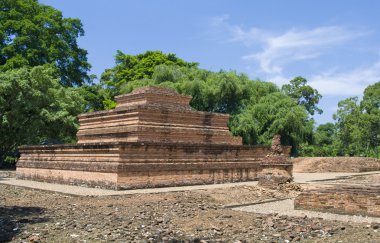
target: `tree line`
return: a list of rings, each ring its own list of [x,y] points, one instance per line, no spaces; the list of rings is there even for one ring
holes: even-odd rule
[[[115,108],[116,103],[113,99],[115,95],[130,93],[135,88],[150,85],[172,88],[183,94],[192,95],[191,106],[196,110],[231,114],[229,128],[234,135],[242,136],[244,144],[269,144],[274,134],[281,134],[283,144],[293,146],[292,155],[313,156],[376,156],[380,138],[380,81],[365,88],[362,100],[352,97],[339,102],[337,111],[334,115],[334,123],[316,125],[312,115],[323,113],[318,104],[323,95],[308,85],[306,78],[296,77],[281,87],[269,82],[251,79],[246,75],[231,71],[223,71],[215,72],[199,68],[198,63],[187,62],[173,54],[166,54],[159,51],[149,51],[136,55],[129,55],[117,50],[114,67],[105,70],[97,83],[94,76],[88,74],[91,66],[87,60],[87,51],[78,46],[77,38],[85,34],[80,19],[64,18],[59,10],[39,3],[35,0],[0,0],[0,163],[13,164],[18,156],[17,148],[21,145],[63,143],[74,143],[78,126],[77,115],[81,113]]]

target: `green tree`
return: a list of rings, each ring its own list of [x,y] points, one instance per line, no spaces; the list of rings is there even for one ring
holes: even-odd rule
[[[228,113],[232,115],[229,125],[232,132],[236,135],[242,136],[245,144],[269,144],[274,134],[281,134],[283,143],[294,146],[294,152],[296,152],[298,144],[309,137],[313,127],[313,123],[304,107],[297,104],[295,100],[280,92],[277,86],[272,83],[256,80],[251,80],[245,75],[225,71],[215,72],[200,69],[196,67],[184,67],[160,65],[155,68],[151,79],[143,79],[127,82],[120,87],[121,93],[128,93],[138,87],[149,85],[156,85],[175,89],[180,93],[192,96],[191,106],[198,110],[212,112]]]
[[[368,86],[364,91],[363,99],[360,105],[362,110],[363,116],[363,120],[365,120],[369,130],[367,139],[367,143],[368,147],[375,151],[377,157],[379,156],[378,151],[380,143],[380,82]]]
[[[290,84],[286,84],[282,86],[282,91],[290,97],[296,100],[297,104],[304,106],[310,115],[314,115],[316,113],[321,114],[322,110],[319,108],[317,106],[319,102],[322,97],[317,90],[312,88],[311,86],[307,85],[307,81],[305,78],[301,77],[296,77],[290,81]]]
[[[54,78],[53,69],[46,67],[38,66],[31,68],[23,68],[0,73],[0,163],[4,162],[7,156],[9,156],[21,145],[37,144],[43,141],[47,141],[58,140],[64,142],[71,142],[75,141],[75,135],[78,124],[76,115],[82,112],[84,102],[77,88],[66,88],[59,84],[59,80]]]
[[[115,58],[116,66],[110,69],[106,69],[101,77],[101,81],[105,84],[112,87],[119,87],[124,84],[131,81],[147,78],[151,78],[153,74],[155,67],[162,64],[169,65],[183,66],[194,67],[198,65],[197,63],[192,63],[186,62],[178,57],[174,54],[165,54],[160,51],[148,51],[142,54],[139,54],[134,56],[125,54],[119,50],[118,50]]]
[[[22,67],[31,67],[40,65],[49,64],[55,69],[56,73],[60,78],[61,85],[70,86],[74,86],[81,85],[89,80],[87,73],[91,65],[87,62],[86,51],[78,47],[77,38],[84,34],[82,25],[79,19],[63,18],[61,12],[49,6],[39,4],[37,0],[0,0],[0,71],[4,71]]]
[[[104,98],[107,94],[105,89],[99,84],[85,84],[79,87],[78,86],[78,90],[85,102],[85,104],[83,112],[92,112],[97,111],[104,110]]]
[[[334,118],[336,121],[338,131],[337,132],[338,137],[341,142],[341,155],[364,155],[365,151],[365,146],[364,142],[369,133],[368,124],[364,121],[362,112],[360,108],[358,97],[353,97],[340,101],[338,104],[338,111],[334,114]]]
[[[104,105],[105,109],[110,109],[114,108],[116,104],[113,100],[114,96],[121,93],[120,88],[130,82],[145,79],[151,79],[154,71],[156,67],[163,64],[170,65],[191,67],[195,67],[199,64],[191,62],[186,62],[175,55],[170,53],[166,54],[159,51],[148,51],[142,54],[134,55],[128,55],[118,50],[115,59],[116,64],[113,68],[105,70],[101,76],[101,84],[106,85],[106,92],[104,96]]]
[[[284,144],[293,146],[293,154],[297,154],[299,145],[310,137],[312,133],[314,122],[310,120],[307,112],[304,107],[300,106],[291,98],[279,92],[273,92],[263,97],[256,103],[251,103],[239,114],[233,117],[231,124],[231,129],[233,133],[242,136],[245,143],[252,144],[269,144],[273,135],[280,134],[283,145]]]
[[[313,143],[314,149],[313,148],[314,153],[313,156],[335,156],[340,155],[340,150],[341,144],[339,140],[337,138],[337,132],[336,125],[332,123],[325,123],[327,124],[322,124],[318,126],[313,136],[314,144]]]
[[[336,123],[327,123],[321,125],[314,131],[312,143],[308,142],[301,145],[301,154],[304,156],[370,156],[374,157],[377,156],[380,137],[380,82],[368,86],[364,91],[363,99],[359,102],[358,97],[351,97],[339,102],[337,111],[333,117]]]
[[[160,65],[156,67],[151,79],[146,79],[131,81],[121,86],[121,93],[129,93],[135,88],[147,85],[158,85],[175,89],[180,93],[192,96],[191,106],[198,110],[204,111],[234,114],[240,112],[249,102],[257,102],[259,98],[269,93],[279,91],[277,86],[272,83],[255,80],[250,80],[245,74],[238,74],[232,71],[228,72],[225,71],[213,72],[195,67],[184,67]]]
[[[319,125],[316,130],[314,137],[315,143],[318,145],[332,145],[334,141],[336,134],[336,129],[334,124],[330,122],[328,123]]]
[[[378,114],[380,111],[380,81],[376,83],[368,86],[364,91],[363,99],[361,103],[361,106],[362,110],[369,114]]]

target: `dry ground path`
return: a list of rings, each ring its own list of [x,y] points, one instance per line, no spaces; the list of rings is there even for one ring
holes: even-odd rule
[[[43,182],[24,180],[20,180],[13,177],[9,178],[0,178],[0,184],[12,185],[41,190],[50,191],[73,195],[84,196],[100,196],[123,195],[146,193],[157,193],[181,191],[202,190],[209,189],[226,188],[238,186],[252,186],[257,185],[257,181],[250,182],[228,183],[222,184],[200,185],[176,187],[154,188],[130,190],[123,190],[121,191],[105,189],[84,187],[80,186],[66,185]],[[357,173],[335,173],[337,172],[329,173],[294,173],[294,182],[297,183],[320,184],[327,184],[330,180],[354,176],[376,174],[380,174],[380,171],[373,171],[375,172]]]

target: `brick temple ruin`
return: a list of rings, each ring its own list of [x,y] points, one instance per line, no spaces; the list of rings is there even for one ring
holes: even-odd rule
[[[83,114],[79,115],[80,126],[77,134],[78,144],[58,145],[24,146],[20,148],[21,156],[17,164],[17,178],[80,185],[117,189],[123,189],[235,182],[260,180],[263,184],[287,182],[292,179],[292,164],[289,159],[290,147],[280,145],[279,138],[275,136],[273,146],[254,146],[242,145],[241,137],[233,137],[227,126],[229,115],[224,114],[194,111],[189,104],[191,96],[180,95],[173,90],[155,87],[146,87],[134,90],[131,94],[116,96],[117,105],[115,109],[111,110]]]

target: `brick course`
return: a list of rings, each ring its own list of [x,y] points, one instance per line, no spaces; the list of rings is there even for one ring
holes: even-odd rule
[[[347,214],[369,216],[380,217],[380,187],[376,186],[333,186],[335,187],[328,188],[309,190],[301,193],[295,200],[294,205],[295,209],[302,209],[343,214]]]

